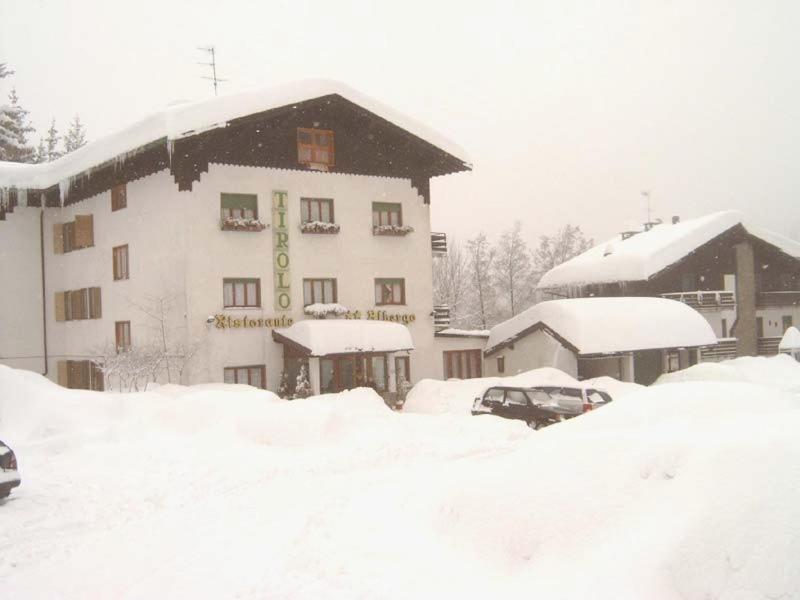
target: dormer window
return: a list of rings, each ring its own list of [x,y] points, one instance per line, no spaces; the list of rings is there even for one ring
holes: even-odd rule
[[[298,128],[297,147],[298,145],[298,163],[307,165],[311,168],[326,168],[334,165],[334,136],[333,131],[316,129],[302,128]]]

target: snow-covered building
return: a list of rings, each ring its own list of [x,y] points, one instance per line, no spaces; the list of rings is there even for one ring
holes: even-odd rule
[[[700,361],[719,360],[739,355],[776,354],[781,337],[787,329],[800,320],[800,243],[746,222],[740,212],[726,211],[684,221],[674,218],[672,224],[650,223],[641,231],[627,231],[556,267],[544,275],[538,285],[539,289],[552,297],[653,296],[680,301],[696,309],[708,320],[718,338],[717,345],[701,350]]]
[[[717,339],[708,322],[695,310],[685,304],[659,298],[635,297],[611,297],[552,300],[539,303],[491,329],[485,351],[485,371],[488,376],[512,375],[542,367],[555,367],[579,379],[610,376],[622,381],[650,384],[661,374],[687,367],[698,362],[698,348],[715,345]]]
[[[779,352],[783,354],[787,354],[793,357],[795,360],[800,361],[800,330],[796,327],[792,326],[787,329],[779,344]]]
[[[292,383],[304,363],[317,390],[336,390],[366,383],[390,392],[398,379],[443,378],[446,352],[474,349],[473,339],[436,338],[435,332],[446,325],[441,308],[433,308],[432,255],[443,250],[443,235],[430,233],[430,178],[471,169],[465,151],[426,127],[336,81],[311,81],[167,107],[118,133],[89,144],[52,163],[33,165],[0,163],[0,273],[5,293],[0,296],[0,363],[37,371],[71,388],[101,388],[105,382],[92,361],[122,349],[154,345],[172,355],[182,383],[237,382],[277,390],[284,370]],[[334,327],[323,321],[304,322],[323,317],[337,320]],[[394,327],[364,327],[374,320]],[[323,353],[315,341],[326,338]]]

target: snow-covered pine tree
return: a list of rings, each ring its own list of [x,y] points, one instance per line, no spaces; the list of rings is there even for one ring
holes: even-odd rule
[[[289,381],[287,372],[282,370],[280,382],[278,390],[278,397],[285,399],[290,399]]]
[[[46,161],[53,161],[60,157],[64,154],[58,150],[58,143],[60,139],[55,124],[55,119],[52,119],[50,127],[47,132],[47,136],[44,141],[46,146]]]
[[[296,380],[295,394],[294,397],[300,399],[309,397],[313,394],[308,375],[308,371],[306,365],[302,365]]]
[[[32,163],[35,158],[35,149],[28,141],[28,134],[35,131],[28,121],[28,111],[20,106],[16,90],[12,88],[9,98],[10,104],[0,105],[0,160],[13,162]],[[6,70],[4,76],[11,73]]]
[[[44,139],[39,138],[40,140],[34,154],[34,163],[40,163],[47,162],[47,151]]]
[[[70,125],[70,127],[67,133],[64,137],[64,154],[71,152],[81,147],[86,144],[86,136],[84,127],[78,115],[76,115]]]
[[[530,288],[531,262],[530,251],[521,233],[521,224],[518,220],[512,228],[504,233],[496,247],[493,265],[493,280],[501,301],[508,309],[509,317],[513,317],[527,307],[530,300],[528,292]]]

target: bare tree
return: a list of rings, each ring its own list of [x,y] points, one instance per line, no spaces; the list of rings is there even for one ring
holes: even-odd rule
[[[444,304],[449,306],[450,310],[451,326],[461,326],[466,316],[469,287],[469,266],[468,257],[461,243],[452,240],[449,246],[447,254],[435,258],[433,271],[434,299],[435,305]]]
[[[517,220],[512,228],[504,233],[496,247],[493,268],[493,280],[501,300],[507,304],[511,317],[515,316],[525,305],[525,296],[530,287],[531,261],[530,251],[521,233],[521,223]]]
[[[539,245],[533,254],[534,258],[533,272],[535,285],[545,273],[553,268],[582,253],[592,247],[594,243],[592,239],[587,239],[581,230],[580,226],[574,226],[567,224],[553,236],[541,236]]]
[[[147,296],[141,301],[134,301],[128,300],[130,304],[154,321],[154,325],[159,339],[160,350],[165,358],[169,355],[168,331],[169,315],[175,299],[171,296]],[[167,381],[171,383],[171,370],[170,361],[165,361],[167,376]]]
[[[485,330],[491,326],[496,307],[494,302],[495,296],[491,280],[492,264],[494,260],[495,251],[490,245],[485,234],[482,233],[467,242],[467,251],[469,262],[469,279],[474,297],[475,308],[472,321]]]

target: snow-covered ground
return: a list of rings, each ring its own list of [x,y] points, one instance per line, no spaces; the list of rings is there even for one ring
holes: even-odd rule
[[[0,598],[369,598],[484,598],[743,599],[800,597],[800,391],[800,365],[787,357],[743,359],[674,374],[649,388],[621,387],[615,402],[592,413],[537,432],[515,422],[436,409],[441,414],[393,413],[369,389],[284,403],[269,393],[241,386],[164,387],[143,394],[119,395],[64,390],[33,374],[0,367],[0,436],[16,450],[24,483],[0,507]],[[452,405],[463,392],[474,398],[472,382],[424,382],[412,391],[414,405],[425,406],[421,391],[430,390],[432,405]],[[514,378],[557,379],[557,373],[533,373]]]

